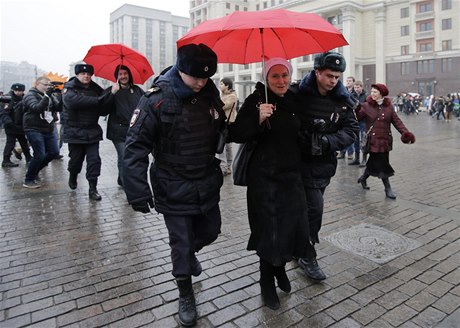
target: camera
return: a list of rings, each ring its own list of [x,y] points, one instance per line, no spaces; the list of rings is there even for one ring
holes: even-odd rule
[[[12,97],[7,95],[3,95],[1,96],[0,97],[0,103],[10,103],[12,101]]]

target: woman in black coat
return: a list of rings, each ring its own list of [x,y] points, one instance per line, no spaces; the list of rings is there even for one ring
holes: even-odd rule
[[[266,100],[264,85],[260,82],[256,85],[255,92],[246,98],[234,123],[229,126],[230,138],[232,142],[241,143],[255,141],[257,144],[248,166],[247,189],[247,199],[249,223],[251,232],[247,248],[249,250],[255,250],[260,258],[260,282],[262,298],[266,306],[272,309],[278,309],[280,305],[274,282],[275,276],[281,290],[288,292],[292,289],[285,271],[285,264],[293,258],[304,256],[308,235],[307,213],[304,190],[300,172],[300,150],[297,140],[301,122],[294,112],[299,108],[294,95],[289,89],[292,68],[289,62],[280,58],[273,58],[265,63],[264,77],[267,82],[268,104]]]

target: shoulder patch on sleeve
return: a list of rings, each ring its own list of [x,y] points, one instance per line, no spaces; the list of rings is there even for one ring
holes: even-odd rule
[[[133,127],[137,121],[139,117],[141,110],[137,108],[134,111],[130,121],[130,127]]]

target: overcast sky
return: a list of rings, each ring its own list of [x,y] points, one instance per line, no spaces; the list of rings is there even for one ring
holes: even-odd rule
[[[46,71],[50,71],[68,76],[68,64],[82,59],[92,45],[109,43],[109,24],[110,14],[125,3],[168,11],[175,15],[189,17],[189,0],[79,0],[75,1],[67,0],[0,0],[0,18],[1,60],[17,62],[26,61]]]

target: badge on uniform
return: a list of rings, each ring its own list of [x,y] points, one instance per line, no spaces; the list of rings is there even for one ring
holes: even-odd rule
[[[210,114],[213,118],[214,120],[218,120],[219,118],[219,112],[214,108],[210,108]]]
[[[140,113],[140,109],[135,109],[131,118],[130,123],[130,127],[133,127],[134,126],[136,122],[139,117]]]

